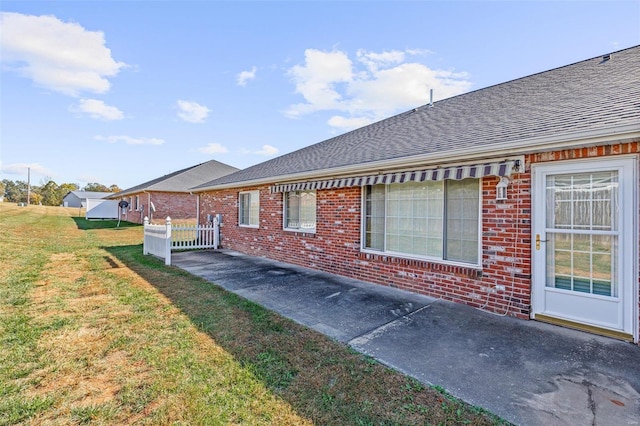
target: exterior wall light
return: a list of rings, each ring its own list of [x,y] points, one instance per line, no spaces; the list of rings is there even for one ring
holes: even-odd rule
[[[496,200],[506,200],[508,199],[507,192],[507,188],[509,184],[510,180],[506,177],[502,175],[499,182],[496,186]]]

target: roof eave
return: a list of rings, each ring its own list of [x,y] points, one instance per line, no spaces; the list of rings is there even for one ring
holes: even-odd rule
[[[181,193],[188,194],[192,192],[188,190],[175,190],[159,189],[148,187],[146,188],[128,191],[124,191],[120,192],[106,198],[116,198],[126,196],[143,193],[159,192],[174,193]]]
[[[275,176],[208,186],[190,190],[195,193],[210,191],[288,182],[304,179],[314,179],[354,174],[379,170],[385,170],[400,167],[409,167],[450,163],[478,158],[499,157],[507,155],[526,154],[537,152],[615,143],[627,140],[640,139],[640,124],[618,126],[568,133],[559,135],[545,136],[509,141],[495,144],[483,145],[462,149],[410,156],[340,167]]]

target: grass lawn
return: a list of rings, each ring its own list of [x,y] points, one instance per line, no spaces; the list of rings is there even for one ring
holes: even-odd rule
[[[442,389],[426,387],[332,340],[176,268],[164,266],[161,260],[142,256],[142,227],[122,222],[118,229],[115,221],[87,221],[77,216],[78,209],[36,206],[22,207],[0,202],[0,425],[21,424],[81,425],[148,424],[211,425],[244,424],[302,425],[306,424],[345,425],[459,425],[491,425],[504,423],[486,412],[451,398]]]

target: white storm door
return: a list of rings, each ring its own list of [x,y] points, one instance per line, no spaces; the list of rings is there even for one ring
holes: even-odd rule
[[[533,282],[533,314],[617,332],[632,338],[636,337],[634,318],[637,306],[637,233],[635,223],[638,216],[637,200],[636,158],[623,158],[568,162],[534,166],[533,228],[532,245],[534,267]]]

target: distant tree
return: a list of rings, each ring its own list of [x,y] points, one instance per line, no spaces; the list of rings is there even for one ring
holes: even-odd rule
[[[6,184],[5,184],[4,180],[0,182],[0,193],[4,198]]]
[[[112,192],[119,192],[122,190],[115,184],[113,184],[109,187],[109,191]]]
[[[5,201],[12,202],[26,202],[27,196],[27,182],[21,181],[11,181],[6,179],[2,181],[5,185]]]
[[[30,203],[34,205],[38,205],[42,203],[43,197],[39,192],[38,194],[39,187],[33,187],[30,195]]]
[[[78,184],[72,183],[64,183],[58,186],[58,188],[57,193],[60,200],[60,204],[63,204],[63,200],[64,196],[68,194],[69,192],[78,190],[79,188]]]
[[[98,192],[110,192],[110,189],[106,186],[102,184],[98,183],[88,183],[83,189],[83,191]]]
[[[50,180],[40,187],[40,194],[42,197],[42,204],[50,206],[58,206],[62,204],[62,196],[60,196],[59,186],[52,180]]]

